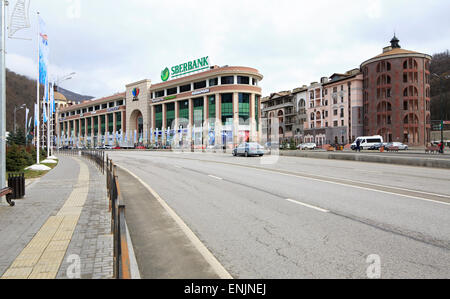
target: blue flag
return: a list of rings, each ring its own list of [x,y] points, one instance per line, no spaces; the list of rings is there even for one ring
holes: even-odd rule
[[[48,37],[46,29],[46,25],[42,18],[39,15],[39,24],[40,28],[39,37],[39,80],[40,84],[45,85],[47,85],[48,81],[48,76],[47,72],[48,68],[49,46],[48,45]]]

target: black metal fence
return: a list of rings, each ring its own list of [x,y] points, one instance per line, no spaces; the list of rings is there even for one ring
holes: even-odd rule
[[[131,279],[130,261],[128,248],[127,234],[127,230],[125,218],[125,205],[121,196],[119,183],[115,165],[112,160],[105,156],[105,152],[101,150],[61,150],[57,153],[70,156],[80,156],[89,160],[97,166],[100,172],[106,176],[107,193],[109,200],[109,208],[112,217],[111,226],[111,230],[113,235],[114,251],[114,278],[119,279]]]
[[[81,155],[90,160],[95,164],[102,173],[103,174],[105,174],[105,155],[104,151],[94,150],[83,150],[82,152],[81,150]]]
[[[131,279],[130,264],[127,236],[127,231],[125,219],[125,205],[121,196],[117,173],[116,172],[116,166],[110,158],[106,157],[106,180],[112,218],[111,228],[114,236],[114,277],[120,279]]]

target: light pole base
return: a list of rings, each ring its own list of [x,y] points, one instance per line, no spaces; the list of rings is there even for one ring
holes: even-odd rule
[[[26,169],[26,170],[41,171],[50,171],[51,169],[51,168],[44,165],[38,164],[36,164],[31,166],[27,168]]]

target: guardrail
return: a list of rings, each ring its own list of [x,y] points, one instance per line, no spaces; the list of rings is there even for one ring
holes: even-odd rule
[[[130,279],[131,277],[130,262],[127,237],[127,229],[125,219],[125,205],[120,191],[120,187],[116,170],[116,166],[110,158],[106,157],[106,180],[112,218],[111,228],[114,236],[114,277],[121,279]]]
[[[103,173],[101,174],[105,174],[105,156],[104,151],[94,150],[82,150],[81,152],[81,156],[83,156],[88,159],[95,163],[100,171]]]
[[[111,213],[111,231],[113,235],[114,278],[119,279],[131,279],[130,261],[127,237],[127,229],[125,217],[125,205],[121,195],[118,177],[116,173],[116,166],[108,156],[105,157],[105,152],[100,150],[60,150],[59,153],[71,156],[80,156],[89,160],[97,166],[100,172],[106,176],[107,193],[109,201],[109,210]]]

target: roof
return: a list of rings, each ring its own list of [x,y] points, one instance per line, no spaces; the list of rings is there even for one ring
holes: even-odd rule
[[[421,54],[421,53],[413,51],[403,49],[399,48],[395,48],[391,50],[381,54],[373,58],[377,58],[384,57],[393,55],[410,54]]]
[[[109,101],[115,99],[125,98],[126,94],[127,93],[118,93],[113,95],[97,99],[85,101],[82,103],[77,105],[73,105],[62,109],[62,111],[71,111],[75,109],[83,108]]]
[[[67,98],[61,93],[55,91],[54,94],[54,99],[56,100],[63,101],[67,101]]]

